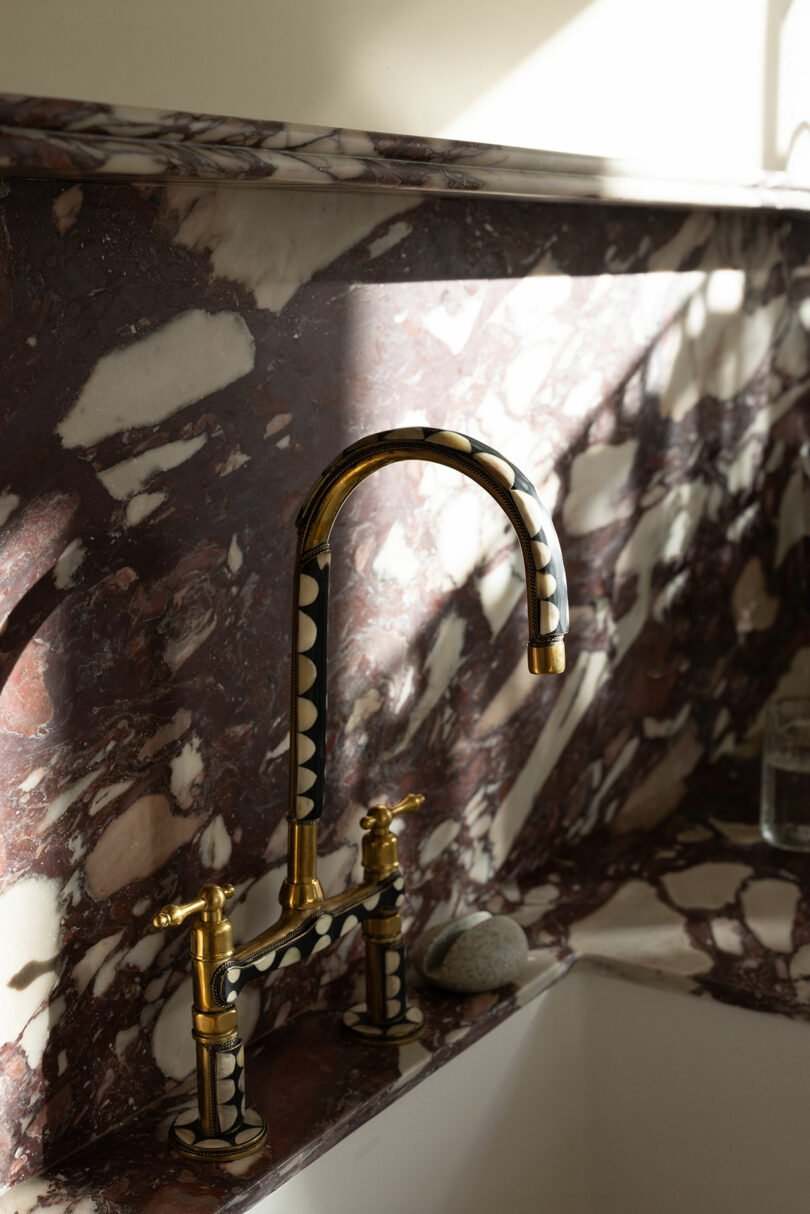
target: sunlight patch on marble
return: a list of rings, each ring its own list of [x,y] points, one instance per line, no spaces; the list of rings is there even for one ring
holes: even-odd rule
[[[570,488],[563,507],[563,524],[572,535],[584,535],[631,515],[635,509],[636,494],[627,490],[627,483],[639,445],[637,440],[631,439],[621,444],[597,444],[575,457],[571,469]]]
[[[4,941],[0,965],[0,987],[4,994],[0,1002],[0,1043],[14,1042],[57,982],[57,964],[61,947],[61,908],[59,900],[61,885],[58,879],[41,876],[25,876],[9,886],[0,896],[0,932]]]
[[[405,750],[418,730],[441,699],[461,663],[467,621],[450,611],[439,623],[435,641],[427,658],[428,686],[412,710],[404,735],[393,749],[393,754],[398,754]]]
[[[482,300],[474,296],[457,302],[452,306],[446,301],[437,305],[424,316],[422,322],[424,328],[445,345],[451,354],[459,355],[469,340],[481,310]]]
[[[536,691],[537,679],[528,669],[525,655],[521,654],[510,673],[481,713],[477,717],[474,729],[474,737],[483,737],[505,725]]]
[[[579,656],[573,669],[567,672],[551,711],[523,767],[495,813],[488,831],[491,846],[493,870],[497,870],[506,858],[516,838],[532,810],[535,800],[556,763],[609,676],[608,655],[602,652],[585,652]]]
[[[407,541],[405,528],[401,520],[396,520],[392,525],[385,539],[379,547],[372,567],[374,575],[384,581],[393,581],[406,586],[418,575],[421,563]]]
[[[622,659],[639,635],[649,614],[653,570],[656,564],[672,562],[683,556],[688,550],[698,526],[706,504],[708,490],[704,481],[697,479],[676,486],[643,514],[619,555],[615,567],[617,581],[637,575],[636,601],[627,613],[615,622],[616,663]]]
[[[787,311],[784,296],[780,295],[749,313],[731,305],[745,292],[744,272],[740,270],[717,269],[693,272],[689,277],[694,292],[682,315],[676,318],[667,331],[662,344],[662,359],[653,386],[660,387],[660,415],[679,424],[706,394],[722,400],[733,399],[747,384],[764,361]]]
[[[492,641],[497,637],[525,592],[525,583],[521,555],[519,549],[513,549],[506,558],[497,562],[476,580],[476,586],[483,611],[490,626]]]

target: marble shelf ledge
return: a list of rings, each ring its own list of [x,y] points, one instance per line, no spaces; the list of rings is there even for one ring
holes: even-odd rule
[[[168,1152],[166,1134],[171,1118],[190,1098],[178,1091],[49,1171],[17,1186],[0,1199],[0,1214],[141,1214],[176,1214],[177,1209],[192,1208],[199,1214],[245,1211],[349,1133],[567,973],[575,963],[593,964],[638,981],[676,987],[759,1010],[807,1018],[810,1013],[810,904],[802,884],[807,858],[764,845],[750,815],[737,812],[743,796],[706,797],[707,813],[677,814],[654,831],[632,840],[587,839],[533,873],[488,896],[485,906],[514,916],[526,928],[533,948],[522,985],[480,996],[454,997],[422,987],[417,992],[429,1026],[423,1040],[395,1051],[369,1049],[342,1036],[334,1012],[307,1012],[249,1047],[249,1098],[269,1119],[271,1145],[249,1161],[216,1167],[181,1160]]]
[[[647,164],[522,148],[116,106],[96,103],[0,94],[0,174],[87,180],[182,181],[214,185],[384,191],[539,200],[557,200],[725,209],[810,211],[810,187],[796,182],[783,172],[715,179]]]

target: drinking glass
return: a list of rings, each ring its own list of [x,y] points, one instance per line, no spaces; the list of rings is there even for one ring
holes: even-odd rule
[[[785,849],[803,851],[810,850],[810,697],[792,697],[772,701],[767,708],[763,749],[760,819],[761,831],[765,839],[774,846]]]

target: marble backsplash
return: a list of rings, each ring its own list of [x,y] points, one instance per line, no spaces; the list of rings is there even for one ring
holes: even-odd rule
[[[478,487],[435,465],[409,463],[373,476],[346,505],[333,535],[328,802],[322,829],[322,879],[328,893],[359,877],[359,818],[367,803],[422,791],[428,801],[400,838],[413,930],[476,904],[587,836],[651,830],[688,800],[718,757],[756,752],[766,697],[810,686],[810,409],[810,224],[799,217],[399,196],[10,179],[0,187],[0,550],[2,554],[0,745],[3,970],[0,1009],[0,1155],[7,1182],[18,1180],[122,1121],[188,1075],[193,1063],[186,933],[154,933],[150,913],[208,880],[233,881],[238,941],[275,919],[286,841],[289,610],[296,513],[313,479],[339,450],[369,431],[427,423],[474,433],[532,474],[561,534],[573,610],[566,676],[534,681],[525,670],[524,592],[517,544],[501,512]],[[310,1008],[349,1001],[361,948],[353,938],[241,996],[240,1024],[257,1035]]]

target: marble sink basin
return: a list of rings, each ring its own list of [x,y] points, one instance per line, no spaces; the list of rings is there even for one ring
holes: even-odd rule
[[[358,1210],[384,1209],[387,1214],[491,1214],[492,1209],[507,1209],[513,1214],[649,1214],[758,1214],[766,1208],[785,1214],[806,1210],[806,1147],[810,1115],[810,1025],[722,1004],[681,992],[643,985],[582,965],[254,1207],[261,1214],[357,1214]]]

